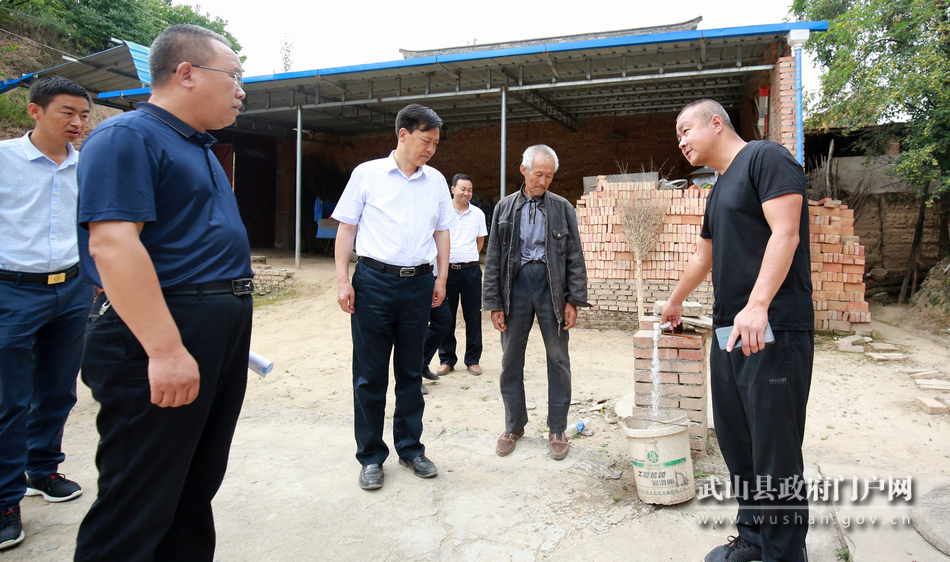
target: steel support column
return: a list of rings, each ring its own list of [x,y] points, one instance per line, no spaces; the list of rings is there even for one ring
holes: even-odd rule
[[[297,110],[296,160],[296,175],[295,220],[295,267],[300,269],[301,249],[301,210],[302,188],[302,108],[298,105]]]
[[[808,39],[810,34],[809,30],[806,29],[802,30],[791,30],[787,37],[787,42],[793,49],[795,64],[795,152],[797,161],[804,166],[803,110],[802,97],[802,67],[803,63],[802,48],[804,44]]]
[[[507,87],[501,87],[501,138],[500,161],[500,198],[506,197],[506,135],[507,101],[506,97]]]
[[[796,153],[796,157],[799,163],[804,165],[803,130],[802,70],[803,57],[802,56],[802,44],[796,44],[794,47],[794,53],[796,69],[795,78],[795,122],[796,134],[795,139]]]

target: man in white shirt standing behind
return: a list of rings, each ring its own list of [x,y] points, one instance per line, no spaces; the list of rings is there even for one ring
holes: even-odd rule
[[[382,466],[390,451],[383,440],[386,393],[389,381],[389,358],[392,353],[395,382],[394,445],[401,465],[412,468],[416,477],[431,478],[439,472],[426,455],[421,439],[425,401],[421,390],[423,346],[431,308],[440,306],[445,296],[450,244],[449,230],[457,221],[444,176],[426,164],[436,151],[442,121],[434,111],[418,104],[409,104],[396,115],[397,148],[387,157],[363,163],[354,170],[332,216],[340,222],[335,245],[339,306],[350,315],[353,346],[354,426],[360,465],[359,487],[369,490],[382,488],[384,476]],[[359,260],[350,283],[348,262],[355,243]],[[436,259],[438,276],[433,278],[431,262]]]
[[[56,76],[36,81],[30,89],[29,115],[35,120],[34,129],[22,137],[0,142],[0,550],[18,545],[24,538],[19,503],[24,495],[42,495],[47,502],[64,502],[80,496],[82,487],[58,473],[59,464],[66,460],[61,448],[65,422],[76,401],[76,381],[81,362],[85,324],[92,303],[93,289],[78,278],[77,215],[77,153],[71,143],[82,138],[93,103],[85,88],[69,80]]]
[[[424,377],[433,380],[453,370],[458,358],[456,354],[457,341],[455,335],[457,313],[460,300],[466,327],[466,344],[464,362],[468,370],[476,376],[483,372],[479,364],[482,350],[481,308],[482,275],[479,258],[487,232],[485,216],[482,210],[470,203],[473,195],[473,182],[470,176],[460,173],[454,176],[452,182],[453,206],[459,218],[458,225],[451,230],[451,242],[446,299],[442,306],[445,310],[446,326],[434,321],[430,323],[425,343]],[[435,353],[437,347],[439,352],[440,366],[436,375],[428,369],[428,365]]]

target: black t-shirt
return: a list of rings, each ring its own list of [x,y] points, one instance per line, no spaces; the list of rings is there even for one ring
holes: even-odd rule
[[[814,330],[814,318],[810,267],[808,214],[805,196],[806,180],[803,168],[783,146],[769,141],[754,141],[747,144],[737,155],[725,173],[720,176],[708,197],[701,237],[712,240],[713,265],[712,276],[714,291],[713,321],[716,326],[731,326],[736,316],[746,305],[758,276],[771,232],[762,208],[764,202],[784,194],[797,193],[803,196],[799,232],[800,239],[788,275],[771,302],[768,313],[772,330]]]

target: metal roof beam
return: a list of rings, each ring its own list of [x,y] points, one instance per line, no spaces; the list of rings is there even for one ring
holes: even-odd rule
[[[652,74],[621,77],[592,79],[591,81],[565,82],[508,87],[508,93],[553,89],[586,88],[607,85],[628,84],[640,82],[664,82],[673,80],[714,77],[731,76],[772,70],[775,64],[767,64],[738,68],[710,69],[699,71],[674,72],[661,75]],[[416,101],[467,99],[490,94],[500,94],[502,87],[494,87],[490,89],[469,90],[432,93],[427,95],[406,95],[398,97],[382,97],[371,100],[342,101],[302,105],[303,110],[345,106],[365,106],[380,103],[400,103]],[[285,111],[293,107],[273,107],[269,110],[263,109],[246,110],[243,115],[265,114],[272,111]]]
[[[575,117],[545,96],[537,92],[531,90],[510,92],[512,97],[534,109],[543,115],[571,130],[576,132],[576,121]]]
[[[557,68],[557,64],[556,63],[548,52],[545,52],[544,55],[546,62],[554,77],[552,80],[553,81],[559,80],[561,77]]]

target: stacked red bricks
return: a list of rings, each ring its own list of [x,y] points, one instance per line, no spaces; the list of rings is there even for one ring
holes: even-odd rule
[[[578,225],[588,271],[589,301],[604,311],[636,313],[636,267],[632,251],[628,248],[623,230],[623,209],[625,202],[631,199],[662,199],[670,205],[656,248],[645,256],[643,263],[644,305],[651,308],[654,300],[665,300],[680,277],[689,257],[696,249],[696,243],[701,229],[708,190],[693,189],[683,190],[657,190],[657,183],[608,183],[605,176],[599,176],[596,190],[586,194],[577,203]],[[707,313],[711,310],[712,296],[711,276],[689,298],[702,303]]]
[[[855,333],[859,335],[870,335],[871,331],[869,308],[865,298],[866,286],[864,282],[865,266],[864,247],[860,245],[860,238],[854,235],[853,211],[835,200],[808,201],[810,236],[811,264],[816,330],[831,330],[837,333]]]
[[[704,451],[708,432],[707,417],[706,379],[708,354],[705,348],[707,335],[661,335],[658,342],[660,374],[660,394],[659,407],[665,410],[674,409],[683,410],[696,425],[691,425],[689,431],[691,450]],[[634,335],[635,371],[635,402],[638,407],[651,408],[653,388],[651,373],[653,346],[653,330],[648,328],[651,320],[659,320],[655,317],[648,317],[641,326],[642,330]]]

